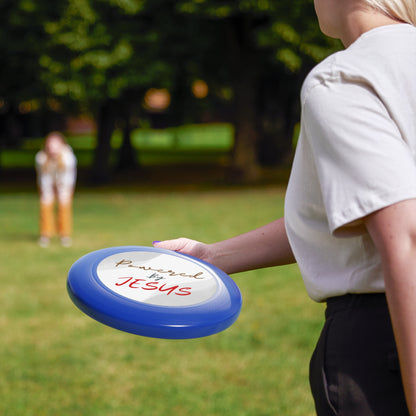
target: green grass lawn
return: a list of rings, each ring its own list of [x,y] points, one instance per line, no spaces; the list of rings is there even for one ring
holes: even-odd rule
[[[321,327],[323,307],[308,299],[296,265],[250,272],[233,276],[243,294],[243,307],[239,318],[234,325],[222,333],[196,340],[163,340],[146,338],[121,332],[98,323],[80,312],[71,302],[66,291],[66,275],[72,263],[88,252],[106,247],[124,245],[151,245],[152,241],[183,235],[210,242],[243,232],[282,215],[284,189],[266,188],[196,192],[95,192],[84,190],[77,191],[74,203],[74,245],[70,248],[61,248],[56,241],[46,250],[36,245],[38,205],[36,193],[0,194],[0,302],[2,309],[0,316],[0,414],[6,416],[130,416],[135,415],[164,416],[169,415],[188,416],[312,416],[314,412],[307,379],[309,358]]]

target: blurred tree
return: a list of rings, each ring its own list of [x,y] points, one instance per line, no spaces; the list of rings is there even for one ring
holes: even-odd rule
[[[22,123],[23,114],[32,112],[47,106],[47,86],[40,81],[40,73],[39,56],[45,52],[45,44],[47,40],[47,36],[43,29],[42,23],[57,16],[60,12],[60,2],[41,2],[34,0],[2,0],[0,4],[0,46],[1,54],[0,77],[0,141],[9,146],[17,146],[24,133]]]
[[[178,0],[177,5],[179,11],[213,22],[210,33],[200,34],[200,39],[210,39],[209,47],[205,49],[204,60],[201,66],[205,79],[228,90],[228,95],[232,97],[233,121],[235,128],[235,143],[231,171],[231,179],[238,181],[248,181],[255,180],[258,174],[258,162],[273,163],[282,159],[291,148],[294,127],[299,119],[299,93],[302,80],[313,65],[340,47],[339,43],[324,37],[320,32],[316,19],[312,0],[195,0]]]
[[[106,182],[110,177],[110,139],[117,123],[121,124],[124,132],[124,138],[119,166],[126,166],[135,162],[135,158],[129,158],[131,148],[129,133],[131,129],[131,113],[133,108],[139,109],[141,100],[146,89],[151,85],[169,85],[170,77],[169,68],[161,58],[159,37],[160,23],[155,25],[154,21],[158,14],[157,5],[158,1],[122,0],[67,0],[67,6],[59,19],[49,22],[45,27],[51,39],[50,52],[43,55],[40,61],[45,70],[43,80],[51,86],[52,93],[64,101],[81,103],[83,111],[90,111],[97,119],[97,143],[93,167],[93,179],[97,182]]]
[[[162,126],[179,124],[209,117],[218,120],[218,114],[235,125],[235,140],[230,177],[241,182],[256,179],[259,163],[274,163],[286,155],[291,145],[293,129],[299,117],[298,95],[302,80],[312,65],[340,46],[320,34],[315,17],[312,0],[165,0],[57,0],[53,3],[31,0],[3,0],[0,6],[0,44],[3,51],[4,64],[0,68],[0,112],[24,102],[77,112],[89,112],[97,119],[98,131],[93,168],[94,180],[101,182],[108,180],[110,173],[110,140],[115,127],[122,127],[124,140],[120,152],[119,167],[127,167],[134,163],[129,133],[143,115],[143,98],[150,87],[169,91],[171,104],[166,111],[153,117]],[[191,85],[198,80],[204,81],[208,87],[208,95],[201,101],[191,94]]]
[[[86,111],[90,111],[96,115],[98,129],[93,171],[94,181],[106,182],[110,174],[110,139],[117,123],[123,129],[123,140],[118,167],[126,167],[134,163],[130,141],[131,121],[143,114],[142,102],[146,91],[150,88],[163,88],[171,92],[172,104],[169,111],[164,116],[164,125],[178,125],[192,118],[187,110],[185,102],[190,94],[189,78],[196,61],[193,54],[198,48],[194,32],[201,29],[198,25],[197,18],[178,12],[175,0],[67,0],[68,5],[58,20],[50,21],[45,27],[51,41],[49,52],[43,55],[40,61],[45,70],[43,80],[51,87],[52,93],[63,101],[81,103]]]

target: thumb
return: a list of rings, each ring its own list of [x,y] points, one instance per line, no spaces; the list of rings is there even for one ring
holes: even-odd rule
[[[177,239],[161,241],[159,242],[153,242],[154,247],[166,249],[171,250],[203,259],[206,259],[208,253],[206,244],[197,241],[182,237]]]
[[[190,240],[189,240],[185,238],[180,238],[176,239],[160,241],[154,241],[153,244],[154,247],[159,248],[168,249],[166,250],[180,251],[184,249]]]

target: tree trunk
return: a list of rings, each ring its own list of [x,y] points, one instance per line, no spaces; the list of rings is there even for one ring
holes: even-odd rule
[[[258,135],[256,109],[255,104],[256,100],[255,96],[256,92],[252,76],[252,74],[242,74],[235,86],[235,98],[236,100],[234,110],[235,142],[232,154],[232,160],[229,172],[229,179],[233,182],[253,182],[257,180],[259,176],[259,168],[257,154],[257,149]]]
[[[249,17],[242,15],[238,15],[228,21],[228,30],[230,45],[230,54],[232,73],[234,95],[233,122],[235,129],[235,140],[231,163],[229,170],[228,180],[242,183],[253,182],[257,180],[259,176],[259,167],[257,157],[257,144],[258,140],[257,119],[257,77],[258,71],[256,67],[256,60],[255,55],[251,46],[250,35],[250,26],[252,23]]]
[[[263,166],[276,166],[286,162],[293,152],[293,135],[295,126],[299,121],[300,116],[299,95],[301,82],[298,75],[285,73],[285,71],[280,71],[267,78],[262,81],[261,97],[262,97],[260,110],[261,118],[261,128],[260,126],[261,138],[258,144],[259,163]]]
[[[119,157],[117,169],[119,171],[126,171],[137,167],[138,163],[137,159],[136,152],[131,142],[131,134],[132,130],[131,119],[131,108],[129,103],[126,103],[122,116],[123,124],[123,131],[122,142],[121,147],[119,153]]]
[[[306,63],[300,72],[296,73],[290,73],[284,70],[276,71],[262,80],[261,97],[262,97],[260,110],[261,118],[261,130],[260,128],[261,139],[258,144],[259,163],[263,166],[276,166],[291,163],[294,153],[293,138],[295,126],[299,123],[300,117],[300,102],[299,97],[302,84],[304,79],[311,69],[310,65]]]
[[[108,100],[103,104],[99,110],[97,124],[97,146],[95,150],[92,172],[92,183],[98,185],[108,183],[111,176],[110,155],[111,157],[111,138],[115,128],[115,119],[114,104],[112,100]]]

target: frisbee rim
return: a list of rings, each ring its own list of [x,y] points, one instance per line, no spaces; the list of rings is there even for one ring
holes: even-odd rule
[[[235,283],[226,273],[214,266],[202,260],[189,255],[156,247],[136,246],[119,246],[101,249],[88,253],[77,260],[71,267],[68,273],[67,284],[67,291],[74,304],[87,315],[99,322],[119,330],[133,334],[157,338],[176,339],[197,338],[214,334],[222,331],[232,325],[238,317],[242,306],[242,298],[238,287]],[[176,306],[154,305],[128,298],[110,289],[102,282],[97,273],[98,266],[105,258],[125,252],[144,251],[174,256],[189,260],[209,270],[216,280],[217,287],[215,293],[209,298],[198,303],[184,306]]]

